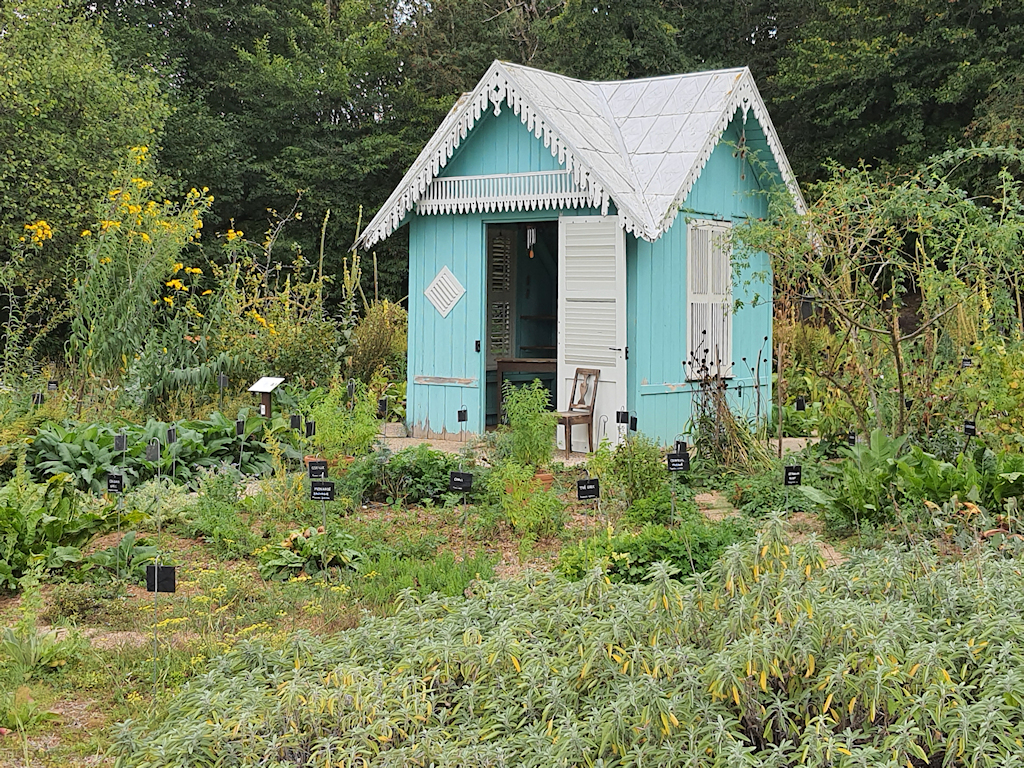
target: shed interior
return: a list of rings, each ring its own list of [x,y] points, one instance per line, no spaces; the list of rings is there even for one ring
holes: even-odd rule
[[[487,328],[484,337],[487,341],[487,368],[486,413],[488,426],[499,422],[499,374],[507,381],[522,383],[538,378],[550,389],[552,407],[555,407],[555,364],[557,352],[557,284],[558,221],[532,221],[519,223],[488,224],[486,236],[487,252]]]

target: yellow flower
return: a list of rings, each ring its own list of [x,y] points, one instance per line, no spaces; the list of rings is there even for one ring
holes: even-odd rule
[[[100,223],[102,232],[106,232],[112,228],[116,228],[120,227],[121,223],[120,221],[101,220]]]
[[[202,270],[199,268],[185,268],[186,275],[187,274],[202,274]]]
[[[86,237],[91,235],[92,234],[90,230],[86,229],[82,231],[81,236],[82,237]]]
[[[226,236],[228,241],[233,241],[233,240],[242,238],[244,234],[241,230],[235,230],[231,227],[228,231]]]
[[[183,283],[178,279],[173,279],[166,282],[165,285],[172,288],[176,290],[187,290]]]
[[[179,262],[180,263],[175,263],[173,266],[173,274],[175,274],[183,269],[183,264]]]
[[[103,265],[111,263],[112,261],[111,257],[102,257],[98,260],[99,264]]]
[[[213,291],[208,289],[208,290],[203,291],[202,296],[210,295],[214,292]]]
[[[173,306],[175,300],[171,297],[163,297],[163,301],[167,303],[171,306]]]
[[[39,245],[46,240],[51,239],[53,235],[53,231],[50,225],[44,220],[40,220],[32,224],[25,225],[25,229],[31,233],[31,240],[34,245]]]
[[[148,152],[148,146],[140,145],[129,149],[130,154],[135,161],[137,165],[141,165],[146,159]]]
[[[143,241],[147,243],[151,243],[152,241],[150,237],[147,233],[143,232],[139,234],[141,235],[140,236]]]

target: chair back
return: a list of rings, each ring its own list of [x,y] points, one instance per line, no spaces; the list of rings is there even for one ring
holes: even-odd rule
[[[577,368],[575,374],[568,410],[583,413],[593,413],[595,403],[600,369]]]

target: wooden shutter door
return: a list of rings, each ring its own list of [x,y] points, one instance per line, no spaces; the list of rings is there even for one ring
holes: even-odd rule
[[[488,230],[487,256],[488,260],[487,285],[488,289],[487,362],[487,368],[493,371],[496,367],[496,359],[513,357],[514,331],[515,291],[514,269],[515,255],[515,230],[490,226]]]
[[[732,337],[732,319],[730,223],[701,220],[695,220],[688,223],[687,244],[687,315],[688,337],[687,360],[688,377],[692,379],[731,375]]]
[[[601,436],[602,417],[607,416],[606,436],[615,443],[619,433],[615,426],[615,411],[626,408],[626,310],[625,235],[623,227],[614,216],[581,216],[559,218],[558,266],[557,408],[561,410],[567,408],[576,367],[600,369],[594,418],[595,447]],[[585,427],[576,427],[573,437],[574,447],[586,446]],[[558,439],[563,446],[563,431],[559,430]]]

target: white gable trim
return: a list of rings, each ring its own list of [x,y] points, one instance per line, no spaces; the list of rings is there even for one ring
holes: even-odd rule
[[[783,180],[792,197],[796,209],[801,216],[808,210],[767,109],[756,87],[749,69],[744,68],[738,76],[729,98],[714,128],[710,131],[698,157],[676,195],[675,200],[658,226],[657,237],[670,228],[683,204],[738,110],[742,110],[744,122],[751,110],[764,133],[773,158],[782,173]]]
[[[544,143],[571,177],[575,188],[574,198],[607,213],[610,202],[614,201],[621,226],[638,237],[653,242],[667,231],[737,110],[742,109],[745,115],[752,109],[762,128],[785,183],[793,194],[796,207],[802,213],[806,208],[765,106],[747,69],[734,70],[736,79],[714,128],[708,135],[697,159],[661,220],[655,222],[653,212],[633,210],[626,196],[634,197],[636,190],[621,190],[621,195],[592,167],[585,162],[585,157],[531,99],[515,78],[515,70],[523,68],[495,61],[473,91],[460,97],[391,195],[361,235],[356,244],[367,248],[390,235],[426,196],[441,171],[485,112],[490,109],[498,116],[503,102],[509,106],[528,130]],[[576,81],[592,88],[608,115],[606,95],[600,84]],[[509,208],[533,207],[528,198],[513,203]],[[608,123],[622,148],[621,137],[613,122]],[[633,173],[627,158],[626,169]],[[426,204],[424,211],[435,207]]]

